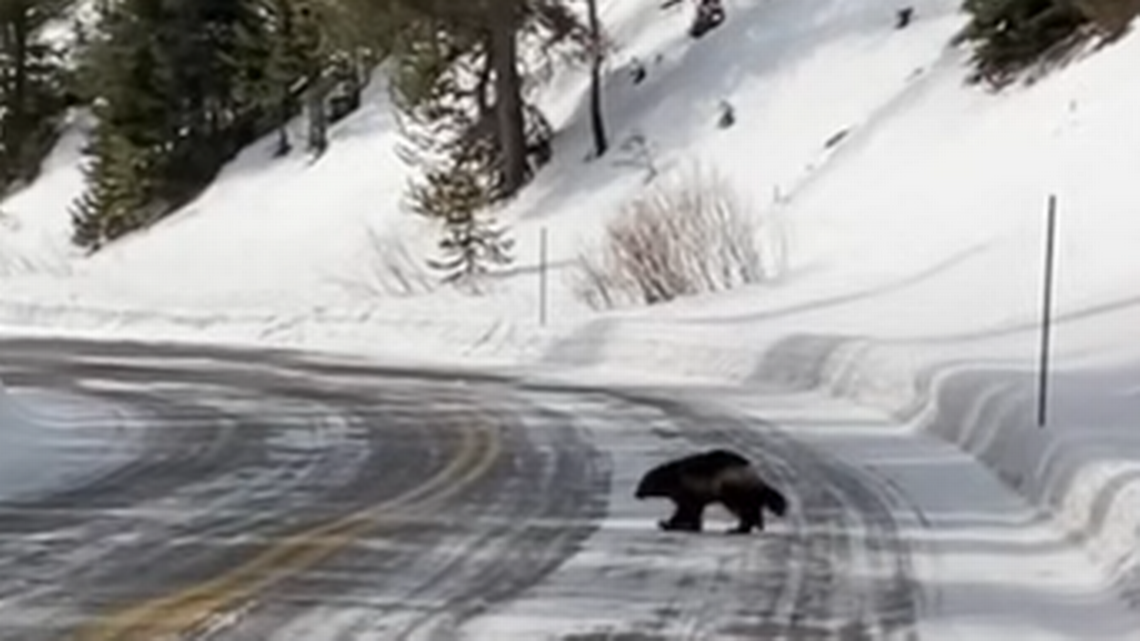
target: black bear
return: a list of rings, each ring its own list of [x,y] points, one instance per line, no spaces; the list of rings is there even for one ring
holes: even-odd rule
[[[715,449],[667,462],[650,470],[642,477],[635,491],[635,499],[667,498],[675,502],[675,512],[669,519],[659,522],[660,529],[701,532],[703,512],[707,505],[719,502],[739,519],[739,524],[728,533],[747,534],[753,530],[764,531],[762,510],[766,508],[782,518],[787,512],[787,499],[783,494],[765,482],[747,459],[731,450]]]

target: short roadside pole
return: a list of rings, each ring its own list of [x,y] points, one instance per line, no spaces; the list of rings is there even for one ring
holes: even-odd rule
[[[539,254],[539,321],[541,326],[545,326],[547,317],[547,229],[544,225],[540,230]]]

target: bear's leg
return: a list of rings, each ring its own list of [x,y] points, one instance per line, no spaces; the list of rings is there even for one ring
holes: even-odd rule
[[[681,531],[700,532],[702,528],[703,511],[706,505],[702,502],[689,499],[675,500],[676,506],[674,514],[668,519],[659,523],[660,529],[668,531]]]
[[[754,529],[759,532],[764,532],[764,526],[763,507],[759,503],[750,508],[748,514],[750,517],[750,522],[749,529]]]
[[[726,497],[724,503],[725,507],[739,519],[738,525],[727,532],[731,534],[749,534],[754,528],[761,532],[764,528],[762,508],[756,501],[749,501],[742,497]]]

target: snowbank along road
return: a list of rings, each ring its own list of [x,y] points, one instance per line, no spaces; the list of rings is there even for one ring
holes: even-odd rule
[[[890,487],[867,473],[792,440],[756,420],[672,400],[663,391],[628,393],[521,383],[505,378],[399,371],[281,352],[51,340],[0,341],[0,377],[14,390],[45,390],[114,403],[125,410],[114,424],[76,425],[75,430],[112,430],[135,445],[132,459],[95,477],[0,502],[0,639],[296,639],[875,639],[914,638],[920,606],[908,549],[896,523],[897,499]],[[632,485],[648,465],[707,446],[731,446],[747,454],[788,491],[793,508],[761,536],[725,537],[715,512],[703,535],[658,532],[654,523],[669,508],[631,499]]]

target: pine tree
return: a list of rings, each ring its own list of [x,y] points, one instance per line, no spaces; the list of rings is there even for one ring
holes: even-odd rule
[[[1081,28],[1090,22],[1078,3],[1067,0],[965,0],[964,9],[973,16],[958,40],[976,43],[973,59],[978,79],[984,79],[998,86],[1003,85],[1019,73],[1036,64],[1046,62],[1050,55],[1059,53],[1068,45],[1075,44]]]
[[[493,188],[487,182],[485,173],[476,165],[451,164],[428,172],[423,183],[413,186],[413,210],[420,215],[441,222],[444,236],[438,244],[444,258],[427,260],[428,265],[444,274],[442,280],[473,292],[479,292],[479,280],[494,265],[506,265],[513,261],[510,252],[514,243],[489,217],[480,215],[493,201]]]
[[[242,59],[243,67],[238,88],[244,102],[260,106],[278,133],[277,156],[288,154],[292,147],[285,124],[301,109],[294,87],[318,64],[315,58],[311,14],[305,2],[296,0],[262,0],[258,8],[262,20],[257,29],[240,29],[239,36],[247,53]]]
[[[138,147],[108,127],[98,129],[91,145],[92,162],[84,169],[88,188],[72,208],[73,234],[72,239],[75,244],[94,252],[110,242],[147,223],[147,207],[153,196],[153,187],[150,167],[152,154],[146,149]]]
[[[31,180],[54,140],[60,118],[66,106],[65,74],[60,53],[44,38],[44,29],[52,20],[57,19],[70,4],[70,0],[0,0],[0,194],[13,180]]]
[[[425,147],[431,156],[441,153],[466,167],[477,156],[484,162],[483,170],[493,177],[495,201],[512,197],[549,156],[549,128],[539,111],[526,103],[524,94],[527,72],[518,54],[526,42],[530,50],[550,52],[562,49],[559,45],[570,44],[570,50],[584,50],[589,34],[573,13],[559,0],[479,0],[468,3],[452,3],[441,0],[423,0],[404,8],[402,35],[395,41],[396,75],[393,84],[397,104],[414,129],[428,131],[425,135],[409,132],[413,147]]]
[[[465,288],[473,292],[479,292],[481,278],[489,271],[488,265],[507,265],[513,261],[509,253],[514,241],[504,237],[505,231],[496,227],[492,221],[475,216],[468,216],[449,220],[445,224],[445,236],[440,242],[440,247],[446,255],[442,260],[429,260],[429,265],[444,272],[443,281]]]
[[[87,193],[74,205],[75,242],[93,249],[176,208],[211,180],[222,165],[260,133],[257,122],[265,103],[263,70],[271,66],[272,50],[263,0],[122,0],[105,5],[96,36],[85,52],[83,72],[89,80],[85,87],[97,122],[93,142],[87,150]]]
[[[491,186],[478,165],[453,163],[443,167],[429,170],[421,183],[412,185],[412,211],[429,219],[451,221],[469,218],[493,203],[493,191]]]
[[[473,292],[479,292],[479,281],[489,270],[492,265],[506,265],[512,262],[510,252],[514,242],[505,236],[505,230],[498,228],[491,218],[479,215],[490,202],[490,189],[481,179],[480,172],[464,167],[454,167],[430,173],[427,178],[435,200],[424,199],[419,202],[430,204],[417,212],[442,222],[444,235],[438,245],[444,256],[440,259],[429,259],[427,265],[444,273],[442,280]]]
[[[97,41],[93,42],[83,72],[89,74],[90,88],[99,88],[99,93],[89,97],[96,124],[91,141],[84,150],[86,190],[72,207],[73,243],[93,251],[146,222],[146,207],[152,201],[178,127],[171,101],[173,90],[170,73],[161,65],[162,57],[153,34],[162,15],[151,11],[158,4],[140,0],[127,0],[123,5],[109,9],[102,19]]]
[[[411,186],[412,210],[442,222],[444,234],[439,246],[448,257],[429,264],[447,273],[444,280],[470,286],[493,265],[509,263],[511,242],[483,213],[492,204],[514,196],[551,156],[551,129],[540,111],[525,100],[524,89],[530,73],[518,53],[523,50],[584,52],[589,32],[560,0],[474,0],[465,4],[441,0],[393,0],[393,23],[401,26],[393,42],[393,99],[401,114],[408,145],[402,150],[407,160],[421,166],[425,177]]]
[[[293,148],[284,124],[304,109],[309,118],[308,150],[319,156],[328,146],[328,125],[358,106],[362,86],[358,64],[366,64],[372,60],[373,51],[384,46],[383,14],[365,0],[245,0],[253,3],[262,22],[260,30],[251,40],[246,87],[277,129],[278,137],[277,155],[284,155]],[[346,88],[347,99],[337,101],[333,91],[339,88]],[[327,105],[331,95],[339,111],[328,112]]]
[[[298,75],[295,84],[301,91],[301,102],[307,117],[308,134],[307,149],[315,158],[321,156],[329,145],[328,132],[330,124],[358,106],[362,86],[357,65],[361,50],[373,48],[382,42],[383,29],[373,25],[384,20],[382,11],[362,0],[286,0],[294,7],[293,38],[288,44]],[[344,100],[337,103],[341,111],[330,113],[329,103],[338,87],[347,90],[350,107],[346,109]]]
[[[253,68],[265,66],[268,34],[258,0],[166,0],[165,4],[169,9],[156,23],[156,47],[161,53],[165,70],[179,91],[171,96],[172,116],[178,123],[179,139],[212,145],[220,138],[224,141],[237,132],[231,129],[241,116],[257,106],[257,101],[245,91]],[[238,146],[250,141],[237,140]]]
[[[180,131],[173,103],[176,95],[171,71],[163,65],[164,59],[156,34],[164,18],[158,3],[141,0],[126,0],[108,8],[101,17],[100,30],[87,55],[83,72],[89,75],[87,87],[99,93],[88,96],[96,123],[91,142],[84,151],[86,190],[72,208],[73,242],[93,251],[145,222],[144,209],[152,200],[173,141]]]

